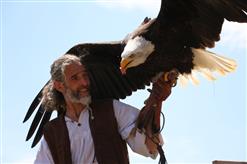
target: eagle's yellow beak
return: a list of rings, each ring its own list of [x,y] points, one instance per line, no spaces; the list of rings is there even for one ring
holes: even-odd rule
[[[125,75],[127,68],[128,64],[132,61],[131,60],[127,58],[123,59],[122,58],[120,65],[120,69],[123,75],[124,73]]]

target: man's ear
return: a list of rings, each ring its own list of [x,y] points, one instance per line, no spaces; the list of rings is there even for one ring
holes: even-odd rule
[[[53,84],[54,88],[62,93],[64,92],[65,88],[63,83],[59,81],[55,80],[54,79]]]

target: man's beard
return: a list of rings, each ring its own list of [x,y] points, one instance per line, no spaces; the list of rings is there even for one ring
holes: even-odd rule
[[[74,91],[68,88],[66,90],[66,94],[68,98],[69,98],[71,102],[76,103],[80,103],[87,106],[91,103],[91,96],[89,95],[81,97],[80,94],[80,92],[78,91]]]

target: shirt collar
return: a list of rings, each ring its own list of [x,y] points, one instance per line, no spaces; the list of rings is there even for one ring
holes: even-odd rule
[[[81,111],[78,121],[78,123],[82,123],[82,120],[84,113],[88,111],[88,107],[86,107]],[[72,119],[65,115],[65,122],[77,122],[73,120]]]

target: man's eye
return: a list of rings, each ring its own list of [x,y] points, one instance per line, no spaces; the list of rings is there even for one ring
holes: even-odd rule
[[[75,76],[72,76],[71,78],[72,80],[76,80],[79,79]]]

